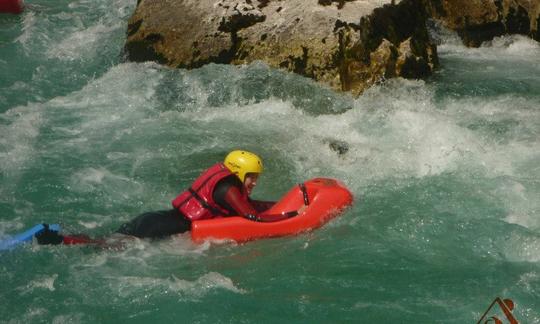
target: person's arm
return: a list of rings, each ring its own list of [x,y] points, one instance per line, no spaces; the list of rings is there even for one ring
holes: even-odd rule
[[[259,213],[249,201],[245,199],[239,189],[235,186],[230,186],[225,193],[224,199],[227,204],[239,215],[245,217],[249,215],[257,216]]]
[[[240,191],[237,187],[231,186],[227,191],[225,195],[225,200],[238,214],[238,215],[251,220],[265,222],[270,222],[282,220],[290,217],[295,216],[288,213],[282,214],[271,215],[258,211],[251,203],[254,201],[249,201],[244,198]],[[262,202],[268,204],[260,207],[269,207],[263,210],[267,210],[270,206],[275,204],[270,202]]]
[[[269,209],[274,205],[277,203],[273,201],[262,201],[249,199],[249,201],[254,208],[259,212],[263,212]]]

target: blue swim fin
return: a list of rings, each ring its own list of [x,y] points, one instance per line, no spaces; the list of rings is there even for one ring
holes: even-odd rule
[[[0,251],[3,250],[11,249],[20,244],[26,243],[27,242],[31,242],[35,235],[47,230],[58,233],[60,230],[60,226],[57,224],[39,224],[23,232],[15,235],[11,237],[4,240],[0,241]]]

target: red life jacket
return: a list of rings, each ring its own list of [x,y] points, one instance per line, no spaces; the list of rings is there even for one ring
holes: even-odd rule
[[[192,221],[197,220],[207,219],[229,215],[229,212],[214,201],[213,196],[214,190],[217,183],[224,178],[234,174],[222,163],[217,163],[204,172],[195,180],[190,188],[177,196],[172,202],[173,207],[179,210],[184,215]]]

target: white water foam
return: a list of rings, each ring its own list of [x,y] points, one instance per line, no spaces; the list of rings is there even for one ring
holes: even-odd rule
[[[85,318],[85,314],[80,312],[76,312],[72,314],[67,314],[57,315],[52,319],[52,323],[55,324],[73,323],[75,324],[79,323],[83,323],[83,319]]]
[[[136,3],[135,0],[95,1],[90,2],[81,0],[69,2],[68,8],[57,7],[53,9],[40,6],[30,6],[23,14],[23,26],[21,35],[15,40],[24,47],[28,56],[33,56],[33,52],[46,53],[48,58],[58,58],[64,60],[77,60],[102,55],[97,50],[110,41],[110,36],[118,32],[124,32],[128,16],[132,13]],[[88,9],[94,12],[101,12],[100,19],[96,20],[87,13]],[[48,15],[41,14],[41,10],[50,10]],[[54,9],[61,10],[55,13]]]
[[[0,240],[1,240],[5,239],[22,230],[24,225],[21,221],[21,217],[16,217],[18,218],[10,219],[9,221],[5,220],[0,220]]]
[[[17,316],[17,314],[13,314],[7,323],[14,324],[20,323],[22,324],[27,323],[38,322],[42,320],[43,320],[43,318],[49,314],[49,310],[45,308],[41,307],[28,307],[28,309],[24,313]]]
[[[27,48],[30,41],[35,41],[31,38],[35,35],[37,28],[37,18],[35,13],[31,11],[26,11],[23,15],[23,20],[22,25],[23,25],[21,34],[15,41]]]
[[[505,234],[506,239],[502,248],[503,253],[508,260],[512,262],[527,262],[536,263],[540,262],[540,235],[529,232],[520,231],[516,229]]]
[[[494,49],[499,49],[503,50],[505,54],[515,55],[524,57],[533,58],[532,62],[540,63],[540,59],[537,57],[540,52],[540,43],[528,37],[521,35],[506,35],[504,36],[497,37],[492,40],[484,43],[482,47]]]
[[[445,56],[466,56],[468,60],[475,61],[521,61],[532,65],[533,67],[538,68],[540,63],[540,44],[536,41],[523,35],[506,35],[497,37],[490,41],[484,43],[478,48],[469,48],[462,45],[464,44],[451,41],[439,45],[438,50],[439,54]]]
[[[538,216],[540,209],[540,202],[538,199],[538,189],[540,186],[540,179],[517,179],[505,178],[494,193],[499,197],[508,213],[504,220],[511,224],[517,224],[532,230],[536,230],[540,229],[540,220]]]
[[[111,278],[111,284],[121,298],[127,298],[136,303],[145,303],[148,298],[157,295],[167,295],[171,297],[175,296],[181,300],[197,300],[203,297],[212,290],[221,289],[229,291],[238,294],[244,294],[246,291],[237,287],[230,278],[216,272],[210,272],[193,281],[180,279],[172,275],[168,278],[140,277],[128,276],[130,277],[119,277]]]
[[[143,193],[143,185],[127,176],[119,174],[116,174],[104,168],[96,169],[92,168],[88,168],[72,174],[71,187],[72,190],[82,193],[89,192],[96,190],[104,190],[114,199],[128,199],[130,195]]]
[[[144,118],[145,110],[139,107],[148,105],[153,95],[159,79],[159,75],[153,65],[124,64],[116,67],[97,81],[91,83],[82,90],[65,97],[57,97],[46,103],[13,108],[0,115],[3,121],[0,125],[0,169],[7,174],[24,168],[26,163],[34,159],[36,155],[43,153],[40,149],[34,147],[35,140],[39,138],[41,126],[53,129],[61,136],[68,138],[57,143],[61,146],[54,148],[58,150],[64,147],[70,152],[73,148],[87,148],[94,147],[94,143],[88,143],[89,139],[96,136],[104,136],[102,130],[114,131],[116,129],[126,129],[120,125],[139,122]],[[78,119],[82,121],[78,124],[61,124],[67,118]],[[154,82],[150,82],[152,74],[157,77]],[[125,80],[128,74],[130,82],[119,82]],[[146,86],[140,87],[146,81]]]
[[[34,144],[40,133],[40,128],[43,123],[43,117],[41,111],[38,110],[36,106],[29,106],[25,107],[18,107],[0,115],[3,121],[9,122],[0,124],[0,171],[6,175],[14,176],[16,178],[19,173],[24,169],[28,161],[35,157],[36,151],[34,148]]]
[[[120,273],[124,274],[134,269],[144,273],[153,272],[156,270],[155,264],[167,259],[177,260],[183,258],[197,259],[201,257],[206,257],[206,253],[210,247],[210,243],[197,244],[193,243],[189,233],[185,234],[177,235],[170,238],[158,241],[153,241],[128,237],[118,234],[114,234],[104,237],[109,245],[114,246],[110,249],[100,250],[96,253],[89,255],[77,262],[70,265],[74,274],[77,273],[77,276],[92,277],[96,276],[111,276],[111,273]]]
[[[16,289],[23,295],[27,294],[36,290],[47,290],[52,292],[56,290],[54,285],[57,278],[58,278],[58,274],[54,274],[50,275],[41,275],[37,277],[26,285],[22,287]]]
[[[62,40],[54,46],[52,46],[47,50],[46,55],[50,58],[56,58],[69,61],[79,60],[85,56],[92,57],[99,55],[99,46],[105,43],[107,35],[125,26],[119,23],[110,26],[104,25],[97,25],[74,32]]]

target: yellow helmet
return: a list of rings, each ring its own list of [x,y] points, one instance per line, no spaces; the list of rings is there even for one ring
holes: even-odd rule
[[[224,161],[225,166],[233,173],[236,174],[241,181],[244,182],[247,173],[261,173],[263,170],[263,166],[262,161],[256,154],[246,151],[240,150],[236,150],[229,153],[226,157]]]

